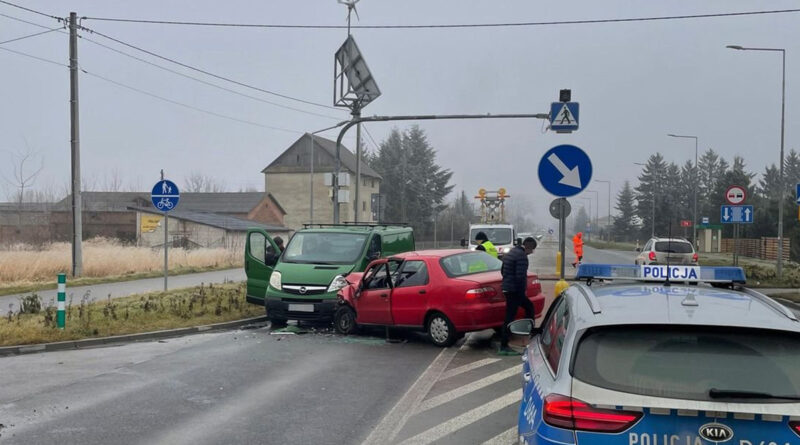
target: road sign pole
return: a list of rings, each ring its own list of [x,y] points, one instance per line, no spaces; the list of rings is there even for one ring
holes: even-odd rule
[[[565,224],[566,218],[565,212],[566,208],[566,198],[561,198],[559,225],[559,249],[561,256],[561,261],[559,275],[560,279],[563,280],[565,276],[565,263],[567,259],[565,253],[566,223]]]
[[[164,291],[168,291],[168,213],[164,211]]]

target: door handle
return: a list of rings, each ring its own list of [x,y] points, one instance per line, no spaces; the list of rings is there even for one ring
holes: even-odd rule
[[[426,294],[426,290],[422,289],[424,290],[419,290],[419,294]]]
[[[380,297],[385,298],[389,297],[388,296],[388,294],[384,293],[385,294],[380,294]]]

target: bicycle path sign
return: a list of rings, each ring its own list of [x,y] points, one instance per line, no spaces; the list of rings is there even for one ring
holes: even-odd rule
[[[151,194],[151,200],[156,209],[167,212],[177,207],[180,197],[179,190],[176,184],[168,180],[161,180],[154,185]]]

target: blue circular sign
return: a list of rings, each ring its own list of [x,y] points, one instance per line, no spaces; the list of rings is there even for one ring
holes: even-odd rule
[[[550,193],[559,197],[571,197],[581,192],[589,185],[592,175],[592,164],[587,154],[581,149],[572,145],[559,145],[545,152],[538,165],[538,176],[543,187]]]
[[[154,185],[151,194],[151,200],[156,209],[162,211],[167,212],[177,207],[180,196],[178,186],[170,180],[161,180]]]

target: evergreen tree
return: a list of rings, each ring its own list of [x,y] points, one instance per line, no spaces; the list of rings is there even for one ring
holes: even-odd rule
[[[574,219],[573,224],[573,233],[582,232],[586,232],[587,227],[590,221],[590,218],[587,212],[586,207],[581,206],[578,211]],[[588,237],[584,237],[585,240],[588,240]]]
[[[647,239],[653,231],[657,236],[665,230],[667,220],[664,209],[666,202],[664,198],[667,184],[667,174],[668,166],[660,152],[650,156],[639,177],[639,185],[635,188],[636,214],[643,221],[642,236]],[[655,217],[655,227],[653,224]]]
[[[630,185],[629,181],[625,181],[623,188],[617,196],[617,202],[615,209],[619,212],[618,216],[614,217],[613,228],[614,237],[618,240],[629,241],[634,239],[636,234],[637,226],[636,210],[633,190]]]
[[[386,220],[409,222],[421,237],[432,237],[433,230],[431,222],[436,214],[448,207],[442,204],[444,199],[451,191],[453,186],[449,184],[452,174],[451,170],[444,169],[436,163],[436,151],[428,142],[423,130],[416,125],[401,133],[396,127],[386,140],[382,142],[380,148],[372,160],[371,166],[382,175],[381,192],[387,196]]]

